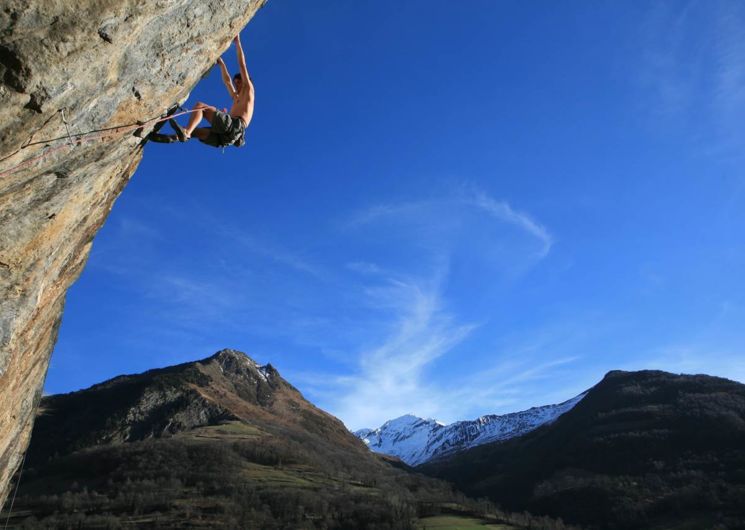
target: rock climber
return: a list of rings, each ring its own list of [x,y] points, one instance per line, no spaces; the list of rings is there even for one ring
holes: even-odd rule
[[[240,72],[235,74],[232,79],[222,58],[219,58],[217,63],[220,67],[223,81],[233,101],[229,113],[224,108],[222,112],[215,107],[199,101],[195,104],[187,127],[183,129],[173,120],[169,120],[175,130],[179,141],[188,141],[193,136],[205,144],[217,147],[223,147],[233,145],[237,147],[244,145],[244,137],[245,131],[252,118],[254,110],[254,87],[247,70],[244,54],[239,36],[235,36],[234,40]],[[211,127],[197,127],[203,118],[210,123]],[[160,141],[168,137],[164,135],[156,135],[163,137]],[[157,137],[150,138],[159,141]]]

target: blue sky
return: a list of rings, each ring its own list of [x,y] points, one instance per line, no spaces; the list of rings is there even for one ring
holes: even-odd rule
[[[452,421],[565,400],[597,382],[608,370],[649,368],[714,374],[745,381],[745,89],[745,6],[737,2],[451,2],[427,0],[402,2],[273,0],[241,34],[256,87],[256,112],[243,149],[216,150],[197,143],[147,146],[144,160],[97,237],[85,272],[69,292],[63,323],[45,386],[48,393],[72,391],[116,375],[203,358],[226,346],[242,350],[263,363],[270,362],[313,402],[340,417],[350,428],[371,427],[407,412]],[[230,106],[216,68],[188,99]],[[224,55],[230,69],[237,70],[233,48]]]

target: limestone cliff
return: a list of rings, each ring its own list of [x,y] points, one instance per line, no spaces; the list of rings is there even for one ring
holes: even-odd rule
[[[128,132],[104,138],[89,137],[76,143],[76,134],[150,119],[182,100],[266,0],[5,0],[0,8],[0,254],[0,506],[4,502],[11,477],[27,447],[34,416],[60,322],[66,290],[79,275],[89,253],[92,240],[142,158],[142,141]]]

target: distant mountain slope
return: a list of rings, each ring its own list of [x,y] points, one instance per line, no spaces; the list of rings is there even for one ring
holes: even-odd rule
[[[34,429],[34,442],[28,457],[32,463],[53,454],[60,455],[90,446],[121,442],[129,442],[168,435],[229,420],[248,421],[259,426],[273,430],[290,428],[307,430],[326,437],[328,441],[344,446],[358,448],[340,421],[311,404],[270,365],[260,366],[243,353],[226,349],[204,360],[148,371],[143,374],[120,376],[78,392],[45,397],[40,405],[41,411]]]
[[[260,366],[241,352],[226,349],[204,360],[113,379],[78,392],[43,398],[11,520],[14,528],[118,528],[122,526],[142,528],[380,528],[413,529],[420,508],[452,503],[465,507],[469,501],[453,494],[450,486],[413,472],[398,462],[393,465],[371,452],[337,419],[312,405],[270,365]]]
[[[377,429],[364,429],[356,431],[355,435],[362,440],[375,452],[397,456],[410,465],[414,466],[491,442],[510,439],[527,433],[545,424],[551,423],[578,403],[586,394],[582,394],[560,404],[534,407],[524,411],[502,415],[486,415],[474,420],[459,421],[448,425],[429,419],[424,419],[409,414],[387,422]]]
[[[555,421],[523,437],[477,447],[443,461],[433,462],[420,467],[421,471],[452,481],[465,492],[474,496],[488,496],[509,510],[526,510],[562,518],[566,521],[596,528],[745,528],[745,385],[724,379],[700,375],[675,375],[658,371],[625,372],[615,371],[609,373],[571,410]]]

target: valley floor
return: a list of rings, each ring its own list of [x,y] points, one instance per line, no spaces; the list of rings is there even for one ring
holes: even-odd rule
[[[518,527],[502,524],[493,524],[486,520],[472,517],[449,515],[422,518],[418,522],[418,530],[517,530]]]

